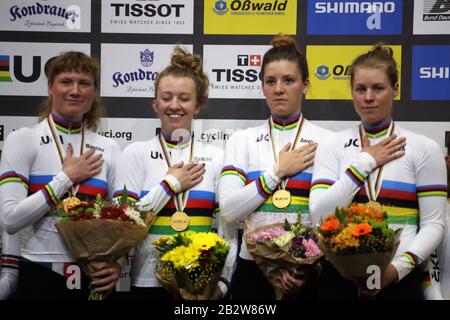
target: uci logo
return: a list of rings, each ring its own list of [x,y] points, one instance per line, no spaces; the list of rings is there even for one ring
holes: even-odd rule
[[[353,138],[349,139],[349,141],[344,144],[344,148],[351,147],[349,146],[358,147],[360,146],[358,141],[360,140],[358,139],[351,139]]]
[[[269,136],[269,134],[261,134],[258,138],[257,136],[256,142],[260,142],[264,140],[265,141],[270,141]]]
[[[42,56],[33,56],[31,64],[32,68],[31,73],[28,71],[24,72],[24,64],[28,66],[28,61],[24,63],[24,57],[18,56],[0,55],[0,63],[2,64],[2,68],[3,74],[0,78],[0,82],[13,82],[11,75],[13,74],[14,79],[20,82],[27,83],[31,83],[37,81],[41,75],[42,67]],[[50,59],[44,64],[44,70],[46,69]],[[11,57],[13,62],[12,67],[12,71],[11,68]],[[28,56],[26,59],[29,60]]]

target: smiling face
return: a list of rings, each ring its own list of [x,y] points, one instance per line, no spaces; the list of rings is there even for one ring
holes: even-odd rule
[[[307,92],[309,85],[309,80],[303,80],[296,63],[288,60],[277,60],[266,64],[263,81],[263,92],[272,114],[282,118],[289,118],[297,114],[301,111],[301,106],[303,95]]]
[[[170,134],[176,129],[185,129],[190,131],[192,118],[200,112],[200,106],[198,105],[194,81],[188,77],[175,77],[171,75],[167,75],[160,80],[155,99],[154,99],[152,104],[154,111],[158,114],[161,121],[162,128],[165,132]]]
[[[48,84],[48,93],[51,98],[52,104],[52,112],[58,116],[70,121],[81,121],[85,113],[89,111],[92,105],[95,96],[96,88],[95,88],[93,76],[87,73],[80,73],[73,71],[64,71],[55,76],[54,81]]]
[[[393,101],[398,93],[398,82],[392,88],[392,86],[387,75],[382,69],[363,67],[359,67],[355,69],[352,87],[352,95],[355,109],[363,122],[372,125],[376,125],[390,118],[391,116]]]

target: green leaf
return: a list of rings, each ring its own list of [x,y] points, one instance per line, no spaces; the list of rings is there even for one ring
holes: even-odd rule
[[[285,231],[291,231],[292,227],[291,229],[291,225],[287,219],[286,217],[284,223],[283,227]]]
[[[342,209],[336,208],[335,213],[336,218],[338,219],[341,224],[345,227],[347,227],[346,215],[344,210]]]
[[[99,194],[97,194],[95,202],[97,205],[101,207],[103,204],[103,200],[101,195]]]
[[[126,185],[124,185],[123,192],[121,196],[120,197],[120,201],[119,199],[120,204],[127,204],[128,202],[128,191],[126,187]]]

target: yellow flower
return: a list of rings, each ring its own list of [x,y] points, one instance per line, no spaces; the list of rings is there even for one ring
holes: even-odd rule
[[[204,232],[198,232],[200,233],[195,233],[191,235],[192,245],[195,248],[199,250],[208,250],[216,245],[218,241],[221,244],[225,244],[224,240],[215,233],[211,232],[206,233]]]
[[[200,255],[200,251],[192,246],[187,247],[185,246],[179,246],[164,254],[161,258],[162,261],[172,262],[176,269],[191,269],[199,266],[198,259]]]
[[[358,249],[359,245],[359,240],[353,234],[355,227],[352,223],[348,227],[343,230],[337,235],[332,239],[333,247],[333,251],[335,252],[339,249],[349,249],[353,247]]]
[[[166,243],[174,237],[170,236],[163,236],[156,240],[152,241],[152,245],[153,244],[156,246],[160,246]]]

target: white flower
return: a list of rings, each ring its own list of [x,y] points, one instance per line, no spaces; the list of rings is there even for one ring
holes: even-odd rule
[[[291,240],[295,237],[295,234],[293,232],[289,231],[271,240],[276,244],[276,245],[282,248],[289,244],[290,244]]]
[[[95,219],[99,219],[101,218],[100,211],[101,213],[101,208],[99,204],[95,203],[94,206],[94,210],[93,215]]]
[[[145,222],[143,220],[140,216],[140,213],[133,208],[131,207],[126,207],[124,212],[125,212],[126,215],[137,224],[140,225],[146,226]]]

